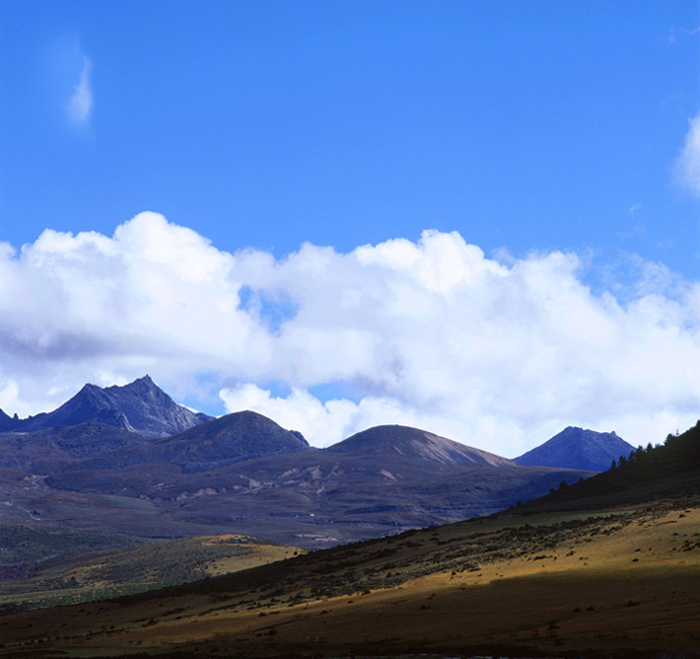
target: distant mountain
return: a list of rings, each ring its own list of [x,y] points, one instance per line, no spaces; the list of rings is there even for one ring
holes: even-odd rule
[[[244,411],[213,419],[181,433],[160,439],[154,439],[103,423],[89,422],[71,426],[62,426],[29,432],[0,432],[0,468],[27,468],[33,473],[51,474],[70,473],[74,470],[119,470],[139,465],[150,465],[154,474],[168,465],[181,473],[195,473],[223,467],[242,461],[287,454],[312,449],[299,433],[286,430],[270,419],[254,412]]]
[[[184,471],[190,473],[204,471],[252,459],[288,454],[311,449],[307,441],[298,433],[284,429],[271,419],[252,411],[242,411],[208,421],[178,434],[159,441],[160,455],[162,459],[182,465]]]
[[[516,463],[525,466],[541,466],[588,470],[601,472],[609,469],[613,460],[618,460],[621,455],[627,457],[635,448],[619,437],[615,432],[603,433],[577,427],[569,426],[543,444],[514,459]]]
[[[382,456],[395,460],[399,458],[405,462],[418,462],[424,465],[431,462],[447,465],[482,466],[497,466],[514,465],[513,461],[416,428],[399,425],[380,425],[361,432],[325,449],[326,453],[350,455],[354,454],[371,455],[378,459]]]
[[[298,545],[316,547],[384,535],[407,529],[444,523],[490,513],[544,494],[564,482],[571,483],[591,475],[591,471],[525,466],[420,429],[397,425],[376,426],[323,450],[311,448],[299,432],[287,430],[257,412],[243,411],[213,419],[175,404],[148,376],[123,387],[101,388],[90,384],[55,411],[20,420],[0,413],[0,502],[0,526],[5,522],[90,527],[107,531],[154,537],[239,532]]]
[[[522,510],[562,510],[591,509],[604,506],[617,506],[646,501],[660,502],[669,499],[684,501],[693,500],[697,501],[700,494],[700,420],[696,425],[679,435],[668,435],[663,445],[640,447],[631,453],[622,461],[618,460],[616,466],[584,480],[556,490],[549,495],[525,505]]]
[[[87,383],[78,394],[52,412],[39,414],[25,419],[12,418],[0,410],[0,432],[32,432],[60,426],[73,426],[90,422],[96,422],[119,428],[151,438],[165,437],[188,429],[212,419],[209,415],[197,413],[177,404],[146,375],[125,386],[114,386],[103,388]]]
[[[317,547],[380,536],[412,528],[435,525],[487,514],[542,495],[564,482],[573,483],[593,474],[589,471],[524,466],[419,429],[398,425],[373,427],[326,449],[312,449],[300,438],[261,415],[249,411],[228,415],[174,436],[146,443],[145,450],[130,446],[74,463],[40,481],[50,494],[31,507],[47,513],[66,493],[99,500],[80,519],[90,518],[111,531],[125,531],[124,522],[131,533],[153,534],[150,521],[157,510],[158,528],[162,535],[237,532],[302,546]],[[104,505],[130,510],[126,519],[119,510],[105,516]]]

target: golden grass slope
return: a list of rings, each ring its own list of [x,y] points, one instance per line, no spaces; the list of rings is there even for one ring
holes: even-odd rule
[[[545,652],[560,656],[601,651],[609,655],[641,656],[666,650],[700,651],[700,497],[687,498],[588,512],[507,514],[409,533],[292,558],[247,571],[120,600],[91,603],[0,618],[1,656],[50,656],[81,657],[147,655],[170,657],[278,656],[299,655],[397,655],[416,652],[456,655],[499,653],[503,656],[529,656]]]

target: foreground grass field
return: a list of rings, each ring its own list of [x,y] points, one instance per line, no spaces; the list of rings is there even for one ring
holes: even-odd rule
[[[133,597],[0,617],[1,656],[24,657],[170,656],[181,657],[326,655],[398,655],[419,652],[450,655],[555,656],[643,656],[671,650],[700,654],[700,498],[687,496],[638,506],[619,507],[591,512],[510,513],[299,556],[241,572]]]

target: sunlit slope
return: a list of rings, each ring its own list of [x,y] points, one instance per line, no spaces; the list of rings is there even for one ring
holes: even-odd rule
[[[198,652],[258,654],[352,652],[456,651],[498,644],[517,649],[533,645],[545,649],[623,648],[656,649],[675,647],[700,650],[700,619],[697,613],[697,594],[700,590],[700,500],[658,502],[652,506],[585,513],[512,514],[436,528],[305,555],[236,574],[133,597],[127,600],[93,603],[46,612],[38,611],[0,619],[6,657],[62,630],[63,640],[51,640],[51,647],[74,656],[98,656],[118,653],[176,651],[183,657]]]

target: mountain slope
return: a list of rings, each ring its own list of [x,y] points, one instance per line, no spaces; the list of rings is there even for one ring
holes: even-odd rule
[[[215,419],[158,442],[159,452],[162,459],[181,465],[184,472],[200,472],[247,460],[311,450],[308,442],[297,434],[283,428],[271,419],[252,411],[242,411]]]
[[[126,385],[103,388],[88,383],[73,397],[54,411],[22,419],[10,417],[4,413],[0,414],[0,432],[29,432],[48,429],[58,426],[71,426],[89,422],[102,423],[152,438],[163,437],[186,430],[211,419],[208,415],[197,413],[177,404],[147,376]]]
[[[50,491],[45,506],[31,504],[39,511],[63,509],[63,497],[70,492],[115,503],[114,496],[139,501],[146,516],[158,513],[160,529],[166,521],[179,531],[198,528],[197,533],[238,532],[305,547],[317,547],[390,534],[412,528],[441,524],[491,513],[541,495],[565,482],[570,483],[592,475],[587,471],[520,466],[511,461],[414,428],[393,425],[372,428],[324,450],[313,449],[270,420],[251,412],[242,412],[212,421],[176,436],[148,443],[149,461],[133,462],[134,448],[120,449],[107,456],[85,460],[50,476],[42,482]],[[243,447],[247,454],[262,449],[287,453],[244,460]],[[119,513],[109,513],[109,531],[124,530]],[[106,463],[125,466],[119,469],[100,467]],[[275,442],[265,435],[273,429],[277,433]],[[126,519],[130,529],[136,522],[132,514]],[[251,441],[258,431],[262,441]]]
[[[434,462],[443,465],[486,466],[499,466],[512,465],[513,461],[465,445],[420,429],[399,425],[380,425],[358,433],[324,450],[332,454],[361,455],[382,458],[400,459],[406,462]]]
[[[669,435],[663,445],[637,449],[614,467],[573,485],[559,490],[523,507],[527,510],[571,510],[579,508],[593,508],[688,496],[693,497],[700,496],[700,420],[697,425],[677,436]]]
[[[700,657],[700,619],[697,614],[697,594],[700,589],[700,543],[696,534],[700,520],[700,495],[696,478],[693,492],[683,485],[667,490],[663,499],[648,496],[635,505],[616,506],[610,496],[582,510],[577,499],[551,513],[538,506],[539,501],[496,515],[310,553],[249,570],[113,601],[85,602],[78,613],[71,607],[3,616],[1,656],[40,653],[47,637],[52,639],[50,650],[72,656],[104,656],[135,645],[148,645],[148,652],[179,659],[195,656],[299,657],[318,656],[473,656],[617,658]],[[612,483],[655,486],[676,474],[696,474],[700,466],[700,426],[678,437],[669,437],[664,447],[636,452],[632,461],[544,498],[550,500],[593,489],[606,496]]]
[[[183,473],[201,472],[248,460],[291,453],[311,449],[306,441],[296,433],[283,429],[272,420],[253,412],[246,411],[232,414],[200,424],[182,433],[155,440],[105,423],[89,422],[76,425],[66,425],[30,432],[0,432],[0,467],[26,469],[33,473],[56,475],[93,470],[120,470],[144,464],[154,476],[167,465]],[[77,477],[73,487],[78,488],[82,477]]]
[[[94,422],[89,422],[76,425],[64,426],[24,433],[14,432],[0,433],[0,467],[26,469],[33,473],[49,474],[72,468],[85,462],[91,460],[104,462],[103,468],[111,468],[105,457],[119,451],[140,451],[144,456],[142,461],[147,460],[147,448],[150,441],[140,435],[106,424]]]
[[[617,460],[622,455],[626,457],[633,451],[634,447],[619,437],[615,432],[605,433],[569,426],[543,444],[516,458],[514,462],[526,466],[544,466],[577,469],[583,469],[593,471],[603,471],[609,468],[613,460]]]

